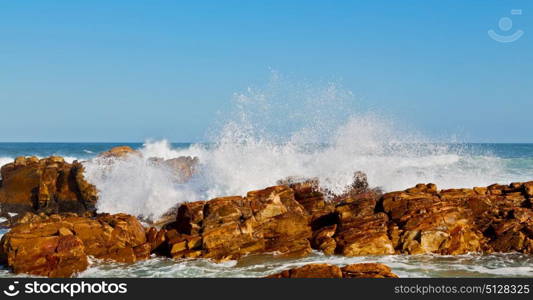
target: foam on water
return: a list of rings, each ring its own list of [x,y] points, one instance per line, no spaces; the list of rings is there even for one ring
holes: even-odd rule
[[[291,260],[275,258],[267,255],[245,257],[238,262],[232,261],[221,263],[216,263],[205,259],[177,261],[165,258],[155,258],[130,265],[115,263],[98,263],[79,275],[82,277],[154,277],[158,278],[195,277],[264,277],[287,269],[301,266],[311,263],[327,263],[342,266],[355,263],[376,262],[383,263],[391,267],[394,273],[403,278],[413,277],[533,277],[533,257],[520,254],[466,255],[450,256],[428,255],[363,256],[357,257],[328,256],[318,252],[314,252],[305,258]]]

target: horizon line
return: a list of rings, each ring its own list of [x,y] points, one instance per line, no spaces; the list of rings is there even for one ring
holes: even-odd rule
[[[117,142],[103,141],[39,141],[31,142],[25,141],[0,141],[0,144],[64,144],[140,144],[151,143],[146,141],[137,141],[131,142],[121,141]],[[462,142],[405,142],[408,144],[533,144],[533,141],[529,142],[491,142],[485,141],[481,142],[477,141],[475,142],[467,141]],[[171,144],[198,144],[217,143],[215,142],[202,141],[192,142],[182,142],[170,141],[166,140]],[[165,139],[157,140],[154,142],[160,141]]]

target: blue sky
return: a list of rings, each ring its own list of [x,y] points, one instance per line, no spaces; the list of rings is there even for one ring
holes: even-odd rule
[[[431,136],[449,136],[457,133],[462,139],[477,142],[533,142],[533,1],[422,1],[223,1],[191,1],[187,4],[176,1],[29,1],[0,1],[0,141],[142,141],[148,138],[166,138],[172,141],[200,141],[220,110],[230,105],[233,94],[252,86],[266,84],[272,69],[296,79],[309,82],[333,80],[352,92],[359,99],[358,106],[385,114],[408,124]],[[522,29],[525,35],[513,43],[500,43],[488,37],[488,29],[507,35]],[[497,27],[502,16],[511,18],[514,26],[506,33]],[[511,15],[511,9],[522,9],[522,15]]]

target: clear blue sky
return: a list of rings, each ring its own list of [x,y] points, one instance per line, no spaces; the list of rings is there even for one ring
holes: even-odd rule
[[[267,81],[271,69],[310,81],[334,78],[361,99],[362,105],[408,121],[430,135],[449,135],[457,132],[471,141],[508,142],[533,142],[533,1],[486,0],[468,1],[191,1],[187,4],[176,1],[60,1],[38,0],[14,1],[0,0],[0,141],[142,141],[148,138],[165,138],[176,142],[201,140],[218,111],[228,106],[233,93]],[[491,40],[486,32],[490,29],[506,35],[520,29],[525,33],[518,41],[505,44]],[[513,29],[503,33],[497,26],[501,17],[511,17]],[[511,9],[522,9],[522,15],[510,15]]]

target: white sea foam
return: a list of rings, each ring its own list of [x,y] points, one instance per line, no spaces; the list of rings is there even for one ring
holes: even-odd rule
[[[505,172],[502,160],[487,153],[471,153],[460,147],[451,147],[443,143],[435,143],[419,134],[404,130],[392,121],[375,113],[356,113],[347,103],[353,100],[352,94],[330,83],[322,87],[305,85],[281,84],[277,79],[266,88],[258,90],[250,89],[243,93],[235,96],[235,107],[212,136],[214,143],[208,145],[197,144],[185,149],[173,149],[167,141],[153,141],[145,143],[141,149],[142,157],[133,156],[110,165],[96,160],[86,163],[86,173],[89,181],[95,184],[101,193],[97,208],[104,212],[124,212],[147,217],[157,217],[179,202],[209,199],[217,196],[242,195],[248,191],[274,185],[279,180],[289,176],[318,177],[323,186],[335,192],[342,192],[352,180],[355,171],[365,171],[371,185],[388,191],[407,188],[421,182],[433,182],[442,188],[486,185],[496,182],[509,182],[516,179]],[[197,172],[189,182],[182,184],[175,182],[170,170],[151,164],[148,158],[157,156],[166,159],[184,156],[198,156],[200,163]]]
[[[288,269],[302,266],[311,263],[326,263],[341,266],[349,264],[374,262],[383,263],[390,267],[395,274],[402,278],[415,277],[532,277],[531,256],[516,253],[484,255],[473,254],[452,256],[428,255],[401,255],[349,257],[339,256],[329,256],[315,251],[310,255],[304,258],[288,260],[271,257],[267,255],[245,257],[238,262],[234,261],[219,263],[204,259],[177,261],[166,258],[155,258],[133,264],[103,263],[95,264],[90,268],[82,273],[79,277],[199,277],[262,277]]]

